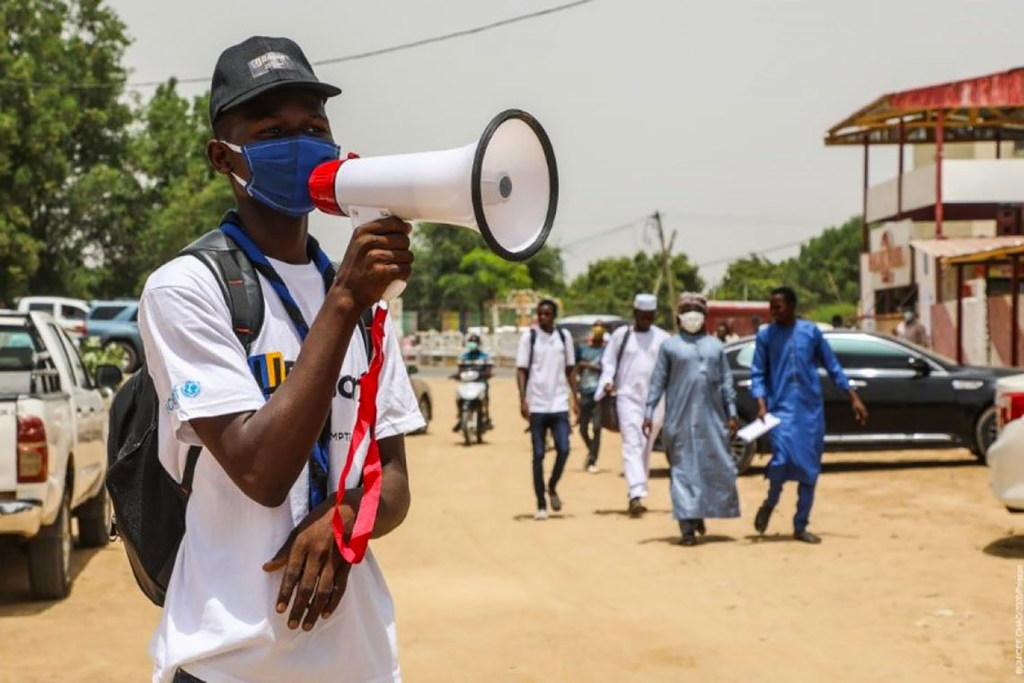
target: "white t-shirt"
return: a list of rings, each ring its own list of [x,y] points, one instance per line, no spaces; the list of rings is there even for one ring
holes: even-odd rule
[[[519,343],[517,355],[517,367],[527,369],[529,373],[526,396],[530,413],[552,413],[567,412],[569,408],[568,388],[565,373],[566,368],[575,365],[575,353],[570,334],[566,331],[562,331],[568,342],[568,349],[557,330],[547,333],[535,327],[536,337],[533,350],[533,361],[530,365],[530,331],[524,332]]]
[[[179,666],[207,683],[306,681],[344,681],[348,683],[400,682],[393,606],[388,589],[371,552],[352,570],[338,611],[308,632],[287,629],[288,612],[278,615],[274,608],[282,573],[264,573],[261,565],[274,555],[308,511],[308,468],[297,478],[285,503],[270,509],[245,496],[206,449],[199,455],[186,516],[187,529],[178,552],[161,619],[150,646],[154,682],[168,683]],[[277,294],[260,275],[266,319],[247,357],[231,328],[229,307],[211,271],[194,256],[182,256],[163,266],[149,278],[141,299],[139,321],[148,366],[162,406],[159,428],[161,464],[180,482],[189,445],[202,445],[188,421],[192,419],[257,410],[284,378],[300,351],[300,339]],[[393,332],[389,324],[378,404],[377,435],[379,439],[416,430],[424,425]],[[368,368],[364,342],[354,335],[346,354],[332,406],[329,481],[334,492],[348,451],[358,398],[358,379]],[[314,264],[296,265],[271,261],[310,324],[325,298],[321,276]],[[357,486],[363,462],[355,462],[345,486]]]
[[[602,372],[595,398],[599,400],[605,395],[604,388],[608,383],[615,383],[618,398],[645,405],[652,375],[659,349],[663,342],[669,338],[669,334],[653,324],[647,331],[641,332],[626,326],[622,326],[613,332],[606,346],[602,359]],[[621,354],[621,366],[617,366],[617,361],[626,331],[630,330],[629,337]]]

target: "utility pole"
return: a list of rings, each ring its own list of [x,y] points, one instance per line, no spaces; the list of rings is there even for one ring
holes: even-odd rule
[[[663,276],[667,286],[669,301],[669,307],[671,311],[675,312],[676,298],[674,281],[671,270],[671,255],[670,253],[675,236],[674,232],[670,241],[667,245],[660,215],[660,211],[655,211],[653,215],[654,224],[657,231],[661,250]],[[674,330],[678,332],[678,320],[674,313],[671,317]]]

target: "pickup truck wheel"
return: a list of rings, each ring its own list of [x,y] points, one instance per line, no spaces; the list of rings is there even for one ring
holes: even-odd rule
[[[126,341],[120,340],[112,340],[107,345],[108,348],[115,348],[120,352],[122,359],[120,368],[126,375],[134,372],[138,365],[138,356],[132,344]]]
[[[72,544],[70,505],[69,497],[66,493],[62,500],[57,517],[53,523],[41,529],[35,538],[31,539],[28,544],[28,562],[30,585],[34,598],[41,600],[52,600],[65,598],[68,594],[71,582],[70,567]]]
[[[84,547],[100,547],[105,546],[110,542],[111,532],[112,513],[108,495],[105,487],[102,487],[96,495],[78,508],[77,513],[79,528],[79,542]]]

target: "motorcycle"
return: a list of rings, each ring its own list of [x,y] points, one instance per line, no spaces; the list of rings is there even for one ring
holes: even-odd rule
[[[487,384],[483,377],[481,369],[477,367],[463,367],[458,374],[459,384],[456,389],[459,420],[459,428],[464,438],[464,442],[466,446],[483,441],[483,433],[486,428],[486,418],[484,414],[484,402],[487,390]]]

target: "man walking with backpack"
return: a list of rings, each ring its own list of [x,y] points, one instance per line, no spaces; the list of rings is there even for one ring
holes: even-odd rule
[[[633,517],[640,517],[646,510],[642,501],[648,494],[647,486],[650,455],[657,430],[646,436],[643,431],[647,397],[651,378],[660,346],[669,337],[668,333],[653,324],[658,302],[653,294],[640,293],[634,298],[634,325],[617,328],[609,340],[602,359],[602,373],[595,398],[599,401],[606,397],[614,397],[622,440],[623,470],[628,489],[628,513]]]
[[[403,522],[410,501],[403,435],[423,425],[394,334],[378,310],[371,347],[363,343],[360,320],[395,279],[408,279],[412,263],[407,224],[392,217],[357,228],[339,267],[334,267],[307,232],[307,215],[313,208],[306,182],[315,165],[338,156],[323,104],[341,90],[318,81],[301,49],[288,39],[255,37],[224,51],[215,65],[209,115],[215,136],[206,147],[210,164],[231,183],[237,207],[224,218],[220,229],[236,257],[234,272],[219,276],[199,258],[184,254],[150,276],[141,299],[139,321],[150,375],[160,403],[158,459],[175,482],[191,483],[182,538],[167,588],[162,618],[151,644],[155,682],[399,681],[393,604],[372,552],[358,563],[357,539],[387,534]],[[374,403],[359,405],[361,392],[373,397],[375,386],[363,378],[378,379],[375,421],[365,425]],[[335,490],[343,473],[342,505],[335,507]],[[354,439],[366,447],[349,450]],[[262,321],[251,330],[245,320]],[[379,324],[385,325],[382,349]]]
[[[537,325],[522,335],[517,352],[517,376],[522,416],[529,422],[533,456],[533,481],[537,504],[534,517],[539,520],[546,519],[548,497],[554,512],[561,511],[562,503],[556,489],[565,467],[569,452],[569,437],[570,427],[568,415],[570,400],[575,415],[580,414],[576,399],[577,392],[574,372],[575,356],[572,339],[567,331],[555,325],[558,307],[554,301],[542,300],[537,307]],[[557,457],[549,480],[545,488],[543,466],[546,437],[549,430],[553,437]]]

